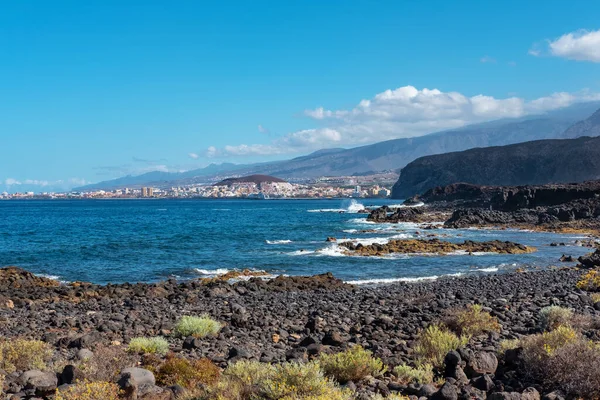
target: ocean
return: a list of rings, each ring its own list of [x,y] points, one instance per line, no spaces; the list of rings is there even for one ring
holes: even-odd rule
[[[249,200],[141,199],[132,200],[46,200],[0,201],[0,266],[15,265],[41,275],[64,281],[87,281],[96,283],[151,282],[170,278],[189,279],[212,276],[229,271],[247,269],[265,271],[273,275],[310,275],[330,272],[347,282],[366,284],[433,279],[444,276],[496,273],[514,270],[520,267],[542,267],[566,265],[558,261],[563,253],[577,257],[590,251],[575,244],[584,236],[509,230],[423,230],[418,224],[373,224],[366,221],[366,215],[355,213],[363,206],[390,204],[400,205],[401,201],[379,200]],[[382,243],[391,238],[421,238],[428,234],[440,235],[440,239],[453,241],[474,240],[508,240],[539,248],[536,253],[519,255],[480,254],[475,255],[455,254],[442,256],[428,255],[399,255],[377,258],[346,256],[335,243],[326,243],[327,237],[346,238],[364,243]],[[565,242],[567,246],[551,247],[551,242]]]

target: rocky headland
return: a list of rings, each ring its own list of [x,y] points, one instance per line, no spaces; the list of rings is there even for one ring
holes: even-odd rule
[[[472,227],[529,229],[562,232],[582,232],[600,236],[600,180],[573,184],[557,184],[509,187],[501,186],[481,186],[463,183],[458,183],[431,189],[420,195],[407,199],[407,205],[425,204],[421,207],[409,206],[395,210],[383,207],[371,211],[368,219],[373,222],[391,223],[406,222],[422,223],[427,222],[443,222],[446,228],[462,229]]]

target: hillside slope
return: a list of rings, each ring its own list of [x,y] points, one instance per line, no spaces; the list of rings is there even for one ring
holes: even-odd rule
[[[213,183],[232,176],[243,176],[259,174],[276,176],[288,180],[306,179],[324,176],[363,175],[375,172],[398,170],[417,158],[424,156],[464,150],[476,147],[496,146],[541,139],[561,138],[566,129],[590,115],[600,107],[600,102],[590,102],[577,104],[541,115],[533,116],[517,119],[507,119],[467,126],[462,128],[434,133],[418,137],[397,139],[349,149],[326,149],[293,159],[273,162],[243,165],[223,164],[223,169],[218,165],[182,173],[150,173],[144,176],[126,177],[78,188],[79,190],[96,189],[109,189],[117,187],[151,184],[158,186],[170,186],[195,183]],[[578,135],[574,130],[573,135]]]
[[[392,197],[397,198],[406,198],[435,187],[460,182],[482,185],[514,186],[518,185],[572,182],[600,179],[600,137],[582,137],[575,139],[540,140],[505,146],[472,149],[466,151],[423,157],[412,162],[402,170],[400,178],[394,187]]]

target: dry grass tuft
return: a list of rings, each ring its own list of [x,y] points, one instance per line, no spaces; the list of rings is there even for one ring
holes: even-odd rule
[[[341,383],[345,383],[349,381],[359,381],[368,376],[378,376],[384,373],[387,369],[381,360],[372,356],[371,352],[362,348],[361,346],[355,346],[347,350],[334,354],[322,354],[319,358],[319,363],[325,375],[329,376]]]

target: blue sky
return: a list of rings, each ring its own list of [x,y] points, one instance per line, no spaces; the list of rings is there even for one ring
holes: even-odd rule
[[[153,170],[183,171],[216,162],[252,162],[297,156],[325,147],[350,147],[391,138],[413,136],[487,120],[537,113],[600,97],[600,1],[526,1],[260,1],[20,1],[0,4],[0,187],[65,187]]]

